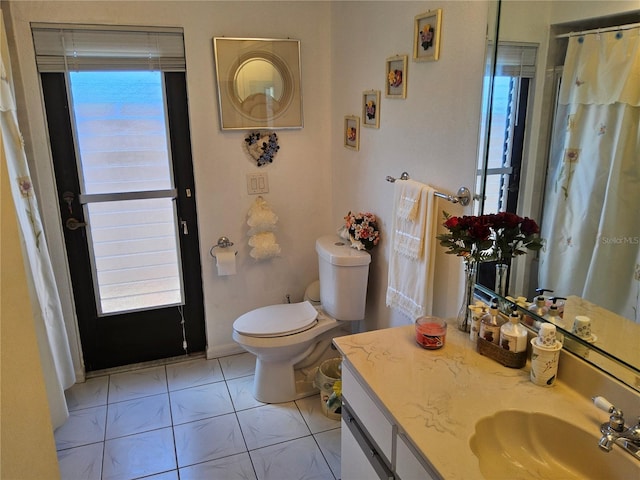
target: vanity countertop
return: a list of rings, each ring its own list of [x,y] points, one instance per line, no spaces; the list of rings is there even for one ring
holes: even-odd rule
[[[413,325],[384,329],[335,338],[334,342],[343,357],[391,415],[400,430],[404,432],[444,479],[468,479],[482,478],[478,462],[469,445],[469,439],[474,435],[476,421],[502,410],[511,409],[545,413],[560,417],[588,431],[593,431],[594,454],[606,454],[598,450],[599,425],[607,419],[607,414],[597,409],[587,397],[578,394],[559,379],[550,388],[533,385],[529,379],[529,364],[521,369],[511,369],[477,353],[467,334],[457,330],[455,325],[449,324],[445,346],[438,350],[425,350],[416,344]]]

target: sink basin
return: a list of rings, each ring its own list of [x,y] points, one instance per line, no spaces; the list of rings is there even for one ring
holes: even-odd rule
[[[549,479],[566,480],[579,479],[608,480],[640,478],[640,463],[616,445],[610,453],[603,452],[598,446],[600,434],[596,427],[592,433],[559,418],[547,414],[514,410],[505,410],[479,420],[476,425],[474,434],[470,440],[470,447],[479,461],[481,473],[488,479]]]

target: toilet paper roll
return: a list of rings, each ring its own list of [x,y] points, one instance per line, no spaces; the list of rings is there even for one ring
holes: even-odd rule
[[[234,275],[236,274],[236,255],[234,250],[230,249],[219,249],[216,253],[216,259],[218,274],[219,276]]]

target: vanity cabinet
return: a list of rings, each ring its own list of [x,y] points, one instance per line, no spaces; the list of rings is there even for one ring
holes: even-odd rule
[[[440,478],[430,467],[425,464],[426,462],[411,444],[404,434],[401,433],[396,436],[396,469],[397,477],[401,480],[437,480]]]
[[[382,407],[368,390],[358,379],[347,362],[342,362],[342,390],[343,400],[341,442],[341,468],[343,480],[379,479],[390,480],[434,480],[440,478],[430,470],[422,456],[411,444],[409,440],[398,428],[390,414]]]

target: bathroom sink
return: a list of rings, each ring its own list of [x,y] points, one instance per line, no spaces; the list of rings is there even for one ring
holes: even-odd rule
[[[640,478],[640,465],[633,457],[615,445],[609,454],[599,449],[598,442],[601,434],[596,426],[593,432],[585,430],[559,418],[548,414],[513,410],[504,410],[476,422],[475,431],[469,442],[472,451],[479,460],[481,473],[488,479],[562,479],[627,480],[633,478]]]

